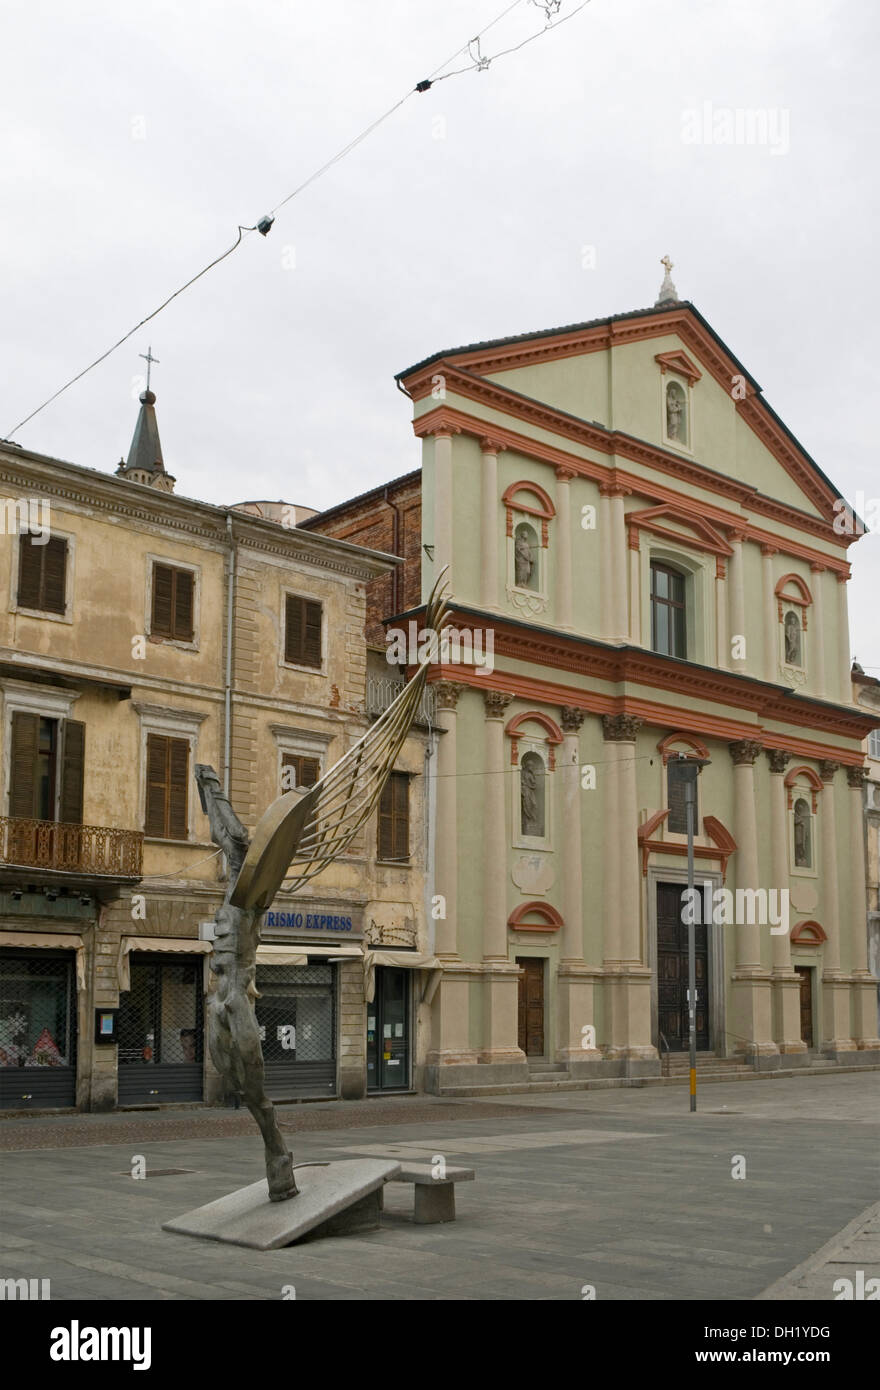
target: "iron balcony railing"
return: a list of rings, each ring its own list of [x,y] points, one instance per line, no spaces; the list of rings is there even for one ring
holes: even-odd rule
[[[383,713],[404,688],[406,682],[401,678],[367,676],[367,707],[366,711],[369,716],[377,716]],[[426,686],[419,704],[416,722],[427,724],[435,724],[435,696],[431,686]]]
[[[0,817],[0,864],[12,866],[118,877],[140,877],[142,870],[143,832],[113,828],[12,817]]]

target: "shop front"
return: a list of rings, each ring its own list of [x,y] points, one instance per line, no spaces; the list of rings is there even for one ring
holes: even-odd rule
[[[18,1110],[73,1107],[76,1103],[77,1077],[77,971],[82,949],[79,938],[58,938],[58,945],[67,949],[0,947],[0,1108]]]
[[[200,954],[152,954],[138,950],[128,966],[128,989],[120,995],[118,1018],[118,1105],[126,1106],[196,1102],[203,1100],[204,1045],[203,964]]]

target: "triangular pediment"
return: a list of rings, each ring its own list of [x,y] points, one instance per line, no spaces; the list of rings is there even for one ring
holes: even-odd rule
[[[659,365],[662,373],[673,371],[686,378],[692,386],[701,379],[702,373],[690,357],[682,349],[663,353],[655,354],[655,360]]]
[[[731,547],[721,533],[701,516],[683,506],[672,503],[627,513],[626,524],[631,531],[646,530],[653,534],[687,544],[700,550],[727,557],[732,554]]]

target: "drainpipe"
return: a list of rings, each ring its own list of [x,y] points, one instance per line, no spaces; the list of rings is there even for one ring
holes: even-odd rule
[[[392,552],[396,557],[399,553],[400,541],[400,512],[398,506],[390,501],[389,494],[389,485],[384,486],[383,498],[385,505],[393,512],[392,535]],[[395,566],[392,572],[392,610],[395,615],[400,611],[401,607],[399,586],[400,582],[400,572],[403,566]]]
[[[232,710],[232,671],[235,582],[235,544],[232,527],[232,515],[226,512],[226,530],[230,549],[227,574],[227,619],[224,702],[224,735],[223,778],[224,794],[229,798],[230,784]]]

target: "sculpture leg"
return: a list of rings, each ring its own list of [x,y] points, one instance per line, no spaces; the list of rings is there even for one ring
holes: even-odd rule
[[[265,1093],[265,1077],[258,1027],[253,1009],[244,988],[225,990],[222,983],[220,989],[208,1004],[208,1043],[213,1062],[229,1090],[241,1094],[259,1127],[263,1136],[270,1201],[283,1201],[298,1193],[294,1177],[293,1159],[278,1125],[273,1105]]]

